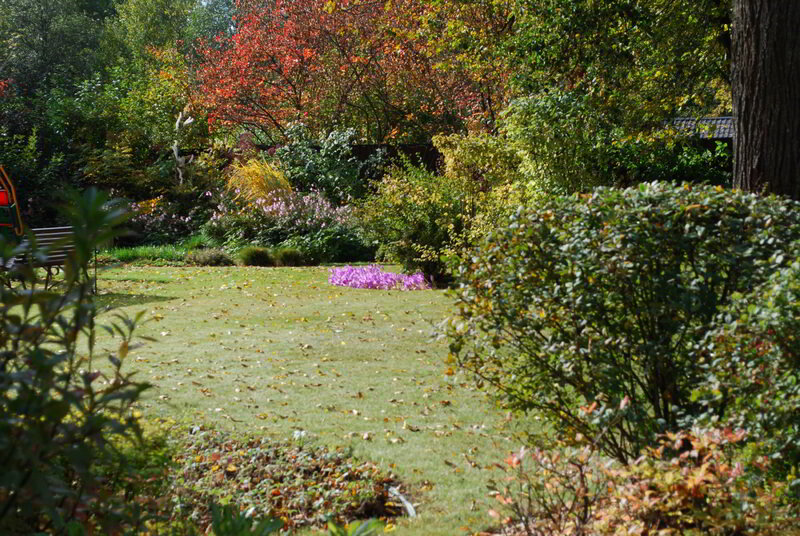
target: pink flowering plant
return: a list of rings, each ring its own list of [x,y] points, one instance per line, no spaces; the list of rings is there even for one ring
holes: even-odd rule
[[[247,200],[237,197],[235,192],[224,195],[210,219],[204,226],[204,232],[213,240],[220,244],[234,248],[249,245],[268,247],[288,247],[301,250],[310,263],[367,261],[374,259],[374,248],[365,243],[358,230],[357,221],[350,206],[336,206],[317,190],[309,193],[296,192],[275,194],[270,197]]]
[[[352,211],[348,206],[336,207],[318,192],[305,193],[293,192],[291,193],[252,200],[246,200],[230,195],[222,199],[205,227],[206,233],[218,241],[231,245],[254,243],[265,245],[276,245],[293,236],[311,233],[322,229],[340,226],[350,227]]]
[[[383,271],[379,265],[372,265],[359,267],[349,266],[337,268],[330,268],[329,283],[339,286],[346,286],[354,288],[396,290],[422,290],[432,288],[421,272],[409,275]]]

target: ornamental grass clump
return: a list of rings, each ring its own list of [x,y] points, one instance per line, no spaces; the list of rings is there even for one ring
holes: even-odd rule
[[[421,272],[410,275],[386,272],[376,265],[361,267],[346,266],[341,268],[334,268],[330,269],[329,283],[339,286],[346,286],[355,288],[394,290],[394,289],[407,290],[420,290],[431,289],[430,285]]]

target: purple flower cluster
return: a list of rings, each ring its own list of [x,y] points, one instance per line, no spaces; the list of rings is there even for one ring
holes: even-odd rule
[[[426,281],[422,273],[416,273],[412,275],[407,275],[383,271],[377,264],[372,266],[360,267],[347,266],[340,268],[330,268],[329,283],[339,286],[346,286],[354,288],[396,290],[422,290],[431,288],[430,284]]]

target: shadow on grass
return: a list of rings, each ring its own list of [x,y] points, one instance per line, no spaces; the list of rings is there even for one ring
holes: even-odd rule
[[[163,296],[144,294],[137,294],[115,293],[104,293],[99,295],[94,298],[95,304],[100,308],[115,308],[141,305],[154,302],[158,302],[169,301],[175,299],[174,297]]]
[[[105,275],[98,281],[103,282],[105,281],[110,282],[122,282],[145,283],[169,283],[174,281],[167,277],[151,277],[145,278],[139,277],[119,276],[121,277],[109,276]]]

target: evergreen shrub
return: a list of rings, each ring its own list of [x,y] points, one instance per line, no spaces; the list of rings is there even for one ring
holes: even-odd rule
[[[800,237],[800,207],[797,202],[711,187],[652,183],[626,189],[599,188],[591,194],[557,197],[537,207],[522,207],[510,220],[488,236],[481,246],[465,257],[458,271],[458,312],[448,323],[452,359],[474,374],[479,384],[490,384],[508,408],[535,412],[554,424],[566,438],[579,433],[598,443],[606,453],[623,461],[636,457],[658,434],[682,429],[707,410],[695,391],[709,380],[708,362],[698,358],[696,346],[716,327],[718,314],[743,294],[748,294],[790,263],[789,245]],[[622,414],[619,405],[626,398],[632,402]]]
[[[444,164],[441,174],[434,173],[405,159],[398,165],[391,168],[377,187],[377,191],[364,202],[360,214],[367,239],[379,246],[377,255],[401,264],[406,272],[422,271],[436,286],[445,286],[453,280],[448,261],[465,248],[474,243],[502,218],[509,215],[518,204],[526,198],[525,188],[518,186],[523,177],[519,170],[521,160],[502,138],[483,134],[440,136],[434,137],[434,144],[443,156]]]

